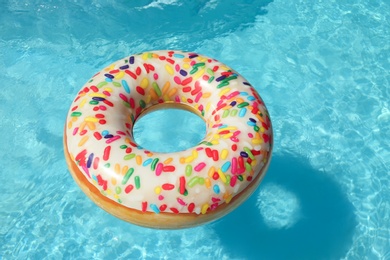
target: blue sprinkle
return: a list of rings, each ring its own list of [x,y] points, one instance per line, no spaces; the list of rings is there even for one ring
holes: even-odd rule
[[[187,74],[188,73],[184,70],[182,69],[181,68],[180,73],[182,76],[186,76]]]
[[[241,157],[248,158],[249,157],[247,153],[243,151],[241,151],[240,154]]]
[[[220,192],[220,188],[216,183],[213,187],[213,191],[217,194],[221,193]]]
[[[129,65],[126,64],[126,65],[120,67],[119,69],[124,70],[129,68]]]
[[[145,161],[144,161],[142,165],[144,166],[148,166],[152,161],[154,159],[150,158],[148,159]]]
[[[120,81],[122,82],[122,85],[124,89],[127,93],[130,93],[130,89],[126,81],[124,80]]]
[[[216,79],[217,82],[221,81],[227,77],[224,75],[221,76]]]
[[[104,137],[110,133],[106,130],[103,130],[102,133],[103,138]]]
[[[246,123],[250,126],[254,126],[257,124],[251,121],[249,121]]]
[[[247,96],[250,95],[246,92],[241,92],[239,93],[243,96]]]
[[[242,108],[239,113],[239,117],[244,117],[247,111],[247,109],[246,108]]]
[[[97,182],[98,182],[97,177],[94,175],[92,175],[92,179],[96,181]]]
[[[107,77],[106,76],[105,81],[110,83],[111,81],[112,83],[112,79]]]
[[[257,99],[253,96],[250,96],[246,98],[250,101],[253,101]]]
[[[134,56],[131,56],[129,59],[129,63],[132,64],[134,64]]]
[[[154,204],[150,204],[150,208],[157,214],[161,212],[160,211],[158,207]]]
[[[230,161],[225,162],[222,166],[221,169],[221,170],[223,173],[227,172],[231,165]]]
[[[92,100],[99,101],[104,101],[105,99],[106,98],[98,97],[92,97]]]
[[[181,54],[175,53],[173,56],[177,58],[184,58],[185,56]]]
[[[94,153],[91,153],[88,158],[87,163],[87,168],[90,168],[91,167],[94,156]]]
[[[228,127],[228,125],[224,124],[218,127],[219,129]]]

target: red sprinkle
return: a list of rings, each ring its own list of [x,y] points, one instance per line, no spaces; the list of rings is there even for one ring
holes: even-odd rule
[[[137,86],[136,89],[137,92],[142,95],[145,95],[145,93],[144,89],[139,86]]]
[[[162,189],[165,190],[170,190],[174,189],[175,186],[172,184],[166,183],[162,185]]]
[[[142,202],[142,212],[146,212],[147,206],[147,202]]]
[[[167,207],[167,205],[166,204],[162,204],[159,208],[160,211],[165,211]]]
[[[174,172],[175,170],[175,166],[171,165],[166,165],[168,166],[164,166],[162,170],[165,172]]]
[[[93,165],[93,169],[97,170],[96,169],[98,168],[99,164],[99,157],[94,157]]]
[[[131,184],[130,183],[127,187],[126,185],[125,192],[126,194],[130,193],[133,189],[135,187]]]
[[[180,180],[180,194],[184,194],[185,193],[185,189],[186,181],[184,176],[181,176],[179,180]]]
[[[173,213],[178,214],[179,213],[178,209],[177,209],[173,207],[170,208],[170,209]]]
[[[113,103],[109,101],[106,99],[102,101],[107,105],[111,107],[113,107]]]
[[[188,206],[188,209],[189,213],[192,213],[195,207],[195,204],[194,203],[190,203]]]
[[[108,160],[110,156],[111,146],[106,146],[108,147],[105,147],[103,156],[103,160],[107,161]]]

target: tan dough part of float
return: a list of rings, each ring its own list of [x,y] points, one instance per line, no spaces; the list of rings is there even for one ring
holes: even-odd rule
[[[197,226],[220,218],[236,208],[248,198],[256,189],[265,175],[271,159],[273,138],[272,127],[268,111],[258,93],[245,79],[232,69],[218,61],[192,52],[172,51],[151,51],[130,56],[112,64],[96,74],[84,85],[74,100],[68,113],[64,131],[64,150],[67,163],[72,176],[86,195],[100,207],[109,213],[127,222],[146,227],[162,229],[177,229]],[[134,141],[133,128],[136,121],[147,113],[165,108],[174,108],[188,110],[205,120],[207,132],[203,141],[197,145],[186,150],[172,153],[154,153],[138,146]]]

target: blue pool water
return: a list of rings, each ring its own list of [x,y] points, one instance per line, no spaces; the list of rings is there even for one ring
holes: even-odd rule
[[[390,13],[390,2],[383,0],[307,1],[267,0],[210,0],[188,1],[166,0],[114,1],[78,1],[0,0],[0,259],[285,259],[390,259]],[[111,216],[93,204],[75,184],[69,173],[63,156],[62,139],[65,116],[72,100],[81,86],[97,71],[114,61],[127,55],[153,49],[181,49],[195,51],[217,59],[231,66],[256,86],[268,107],[273,121],[275,138],[274,154],[270,168],[262,184],[252,197],[234,212],[214,223],[191,229],[172,231],[161,231],[142,228],[126,223]],[[168,145],[176,138],[181,139],[180,144],[184,147],[195,143],[204,130],[203,123],[187,119],[186,114],[166,111],[152,114],[137,126],[136,133],[140,143],[159,149],[177,149]],[[151,127],[160,126],[160,130],[150,131]],[[188,133],[187,139],[179,133]]]

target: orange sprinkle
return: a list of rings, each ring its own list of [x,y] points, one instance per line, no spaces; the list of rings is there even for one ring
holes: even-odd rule
[[[143,164],[142,163],[142,157],[139,155],[137,155],[136,158],[136,163],[139,165]]]
[[[83,137],[78,144],[79,147],[83,146],[87,141],[89,137],[90,136],[87,135],[83,136]]]

